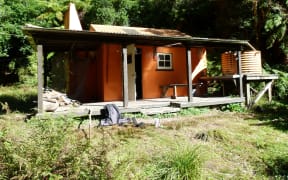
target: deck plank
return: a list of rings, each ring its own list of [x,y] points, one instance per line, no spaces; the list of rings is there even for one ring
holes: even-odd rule
[[[195,97],[193,102],[173,102],[172,101],[171,106],[182,108],[197,107],[211,106],[227,104],[236,103],[241,103],[245,102],[245,98],[233,98],[221,97],[219,98],[203,98],[195,100]]]

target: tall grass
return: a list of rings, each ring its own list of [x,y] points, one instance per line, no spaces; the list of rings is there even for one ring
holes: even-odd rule
[[[29,87],[22,89],[15,87],[0,87],[0,101],[2,108],[2,113],[8,113],[8,115],[0,116],[0,179],[153,179],[254,179],[267,179],[275,177],[287,177],[288,160],[287,127],[287,104],[274,102],[260,106],[254,108],[257,114],[212,111],[208,114],[202,113],[209,110],[192,108],[184,109],[179,113],[169,116],[169,122],[165,122],[165,118],[161,121],[164,127],[156,129],[152,126],[146,126],[142,129],[128,126],[116,127],[106,127],[102,129],[92,129],[90,141],[85,134],[85,129],[77,130],[78,121],[68,117],[49,117],[45,120],[33,118],[26,123],[19,118],[17,113],[9,113],[17,111],[27,113],[33,106],[32,102],[36,95],[36,89]],[[225,107],[224,111],[235,111],[243,107],[236,104]],[[207,154],[203,153],[203,143]],[[208,155],[209,159],[202,159]],[[204,114],[201,118],[198,114]]]
[[[275,97],[279,100],[283,100],[287,102],[288,98],[288,66],[283,64],[284,65],[276,65],[272,67],[271,67],[267,64],[265,64],[264,67],[265,71],[266,71],[269,73],[278,75],[278,79],[275,81],[274,86],[274,90],[273,88],[274,93],[274,97]]]
[[[203,163],[203,158],[201,158],[199,147],[190,147],[186,146],[188,147],[179,147],[174,151],[169,151],[154,159],[150,170],[150,174],[148,179],[161,179],[190,180],[197,179],[201,178],[201,170]]]
[[[75,126],[72,119],[65,119],[59,118],[57,119],[49,119],[45,120],[33,119],[26,123],[21,123],[21,128],[17,128],[13,130],[7,129],[3,126],[0,126],[0,179],[72,179],[109,179],[110,176],[109,165],[105,155],[107,151],[105,144],[99,143],[91,145],[89,140],[75,132]]]
[[[14,87],[0,87],[0,114],[12,112],[29,113],[34,112],[34,109],[37,105],[36,100],[37,102],[37,88],[32,86],[20,86],[22,87],[16,86],[12,86]]]

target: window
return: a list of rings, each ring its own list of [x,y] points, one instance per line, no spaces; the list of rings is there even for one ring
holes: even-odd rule
[[[164,70],[171,70],[172,68],[172,54],[164,53],[157,53],[157,69]]]

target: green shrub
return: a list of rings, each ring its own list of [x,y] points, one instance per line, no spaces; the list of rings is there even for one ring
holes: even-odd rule
[[[193,108],[180,109],[182,110],[178,113],[183,116],[198,115],[202,114],[208,111],[208,109],[206,108],[195,108],[191,107]]]
[[[17,111],[23,113],[29,113],[34,112],[34,107],[35,109],[36,105],[35,101],[37,101],[37,88],[32,86],[33,87],[25,86],[21,87],[17,86],[12,86],[10,87],[0,87],[0,109],[1,107],[0,113],[14,112]]]
[[[178,147],[175,151],[171,152],[170,151],[159,157],[153,161],[154,167],[153,165],[153,169],[150,173],[150,177],[147,179],[167,179],[184,180],[188,180],[199,179],[201,176],[201,170],[203,162],[202,158],[200,156],[200,152],[199,147]]]
[[[215,52],[212,52],[208,53],[208,58],[209,60],[207,62],[207,76],[213,77],[216,76],[220,76],[222,74],[221,69],[221,60],[219,54]],[[212,95],[217,94],[221,92],[221,85],[220,83],[210,82],[208,89],[208,95]]]
[[[271,67],[268,65],[266,63],[264,67],[267,72],[273,74],[277,74],[279,79],[275,80],[274,87],[274,93],[273,95],[279,100],[288,100],[288,66],[286,65],[278,65]]]
[[[220,110],[223,111],[238,112],[245,112],[246,110],[245,106],[244,106],[240,103],[231,103],[233,104],[229,104],[221,106],[220,105]]]
[[[288,166],[288,155],[284,156],[278,156],[273,158],[267,159],[264,162],[266,165],[267,166],[266,171],[270,176],[288,176],[288,170],[287,172]]]
[[[276,145],[269,145],[269,146],[266,151],[263,155],[262,159],[264,163],[266,166],[265,170],[268,176],[274,176],[272,177],[280,176],[284,177],[285,175],[287,178],[288,174],[288,161],[287,144],[278,144]]]
[[[49,119],[45,120],[33,119],[27,123],[25,133],[17,132],[17,134],[23,136],[9,135],[9,130],[0,130],[0,170],[1,172],[0,179],[66,179],[107,179],[112,178],[108,161],[106,158],[107,148],[105,144],[101,141],[92,146],[89,140],[81,136],[77,136],[75,130],[75,126],[72,119],[67,118],[58,118],[56,119]]]
[[[275,115],[275,117],[280,116],[278,115],[283,115],[283,116],[287,115],[288,108],[288,104],[279,102],[280,101],[273,101],[270,103],[265,103],[257,104],[257,105],[253,107],[254,112],[263,114],[267,115],[268,114]]]

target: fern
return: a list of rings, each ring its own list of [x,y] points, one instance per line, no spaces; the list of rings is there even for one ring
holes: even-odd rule
[[[269,73],[277,74],[278,75],[278,79],[275,81],[274,86],[274,95],[277,99],[282,100],[286,100],[287,102],[288,96],[288,67],[284,65],[280,65],[272,67],[271,68],[268,64],[264,65],[265,70]]]

